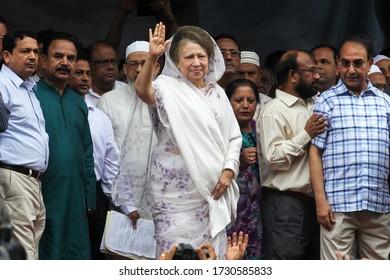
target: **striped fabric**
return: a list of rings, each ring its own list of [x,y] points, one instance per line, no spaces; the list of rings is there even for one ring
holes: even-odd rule
[[[8,121],[10,112],[4,103],[1,93],[0,91],[0,132],[3,132],[7,129],[8,125]]]
[[[368,88],[358,96],[349,91],[341,81],[337,85],[320,95],[316,102],[314,112],[325,114],[328,118],[328,123],[327,131],[312,140],[312,144],[323,150],[323,161],[325,192],[334,212],[348,212],[366,210],[382,213],[390,212],[390,196],[388,183],[389,163],[390,97],[368,83]]]

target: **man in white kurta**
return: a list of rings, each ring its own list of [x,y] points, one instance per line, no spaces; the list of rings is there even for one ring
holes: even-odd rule
[[[136,94],[134,88],[134,82],[142,68],[145,61],[149,55],[149,43],[144,41],[136,41],[128,46],[126,50],[126,62],[124,69],[129,82],[126,86],[113,90],[102,95],[97,105],[97,107],[104,111],[109,117],[113,126],[115,140],[120,150],[120,173],[114,185],[113,194],[113,198],[117,204],[125,206],[127,210],[125,214],[129,216],[135,226],[138,217],[150,218],[150,213],[146,204],[143,200],[145,187],[147,180],[150,153],[152,148],[156,142],[156,137],[154,133],[147,104],[143,103]],[[159,70],[159,65],[154,72],[157,74]],[[122,187],[117,188],[118,184]]]

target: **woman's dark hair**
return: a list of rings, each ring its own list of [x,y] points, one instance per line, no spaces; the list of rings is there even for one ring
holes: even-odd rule
[[[202,29],[198,27],[194,26],[183,26],[178,29],[175,34],[172,41],[170,49],[169,54],[174,63],[178,63],[179,59],[179,53],[184,43],[189,41],[195,43],[199,44],[203,48],[204,48],[208,56],[209,61],[214,58],[214,45],[213,41],[209,35]]]
[[[252,90],[256,98],[256,102],[259,103],[260,101],[258,89],[256,85],[252,81],[245,79],[237,79],[232,81],[227,85],[227,86],[225,91],[227,96],[229,99],[230,100],[233,95],[237,89],[237,88],[242,87],[250,87]]]

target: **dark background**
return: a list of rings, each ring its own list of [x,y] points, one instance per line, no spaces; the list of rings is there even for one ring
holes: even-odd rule
[[[264,1],[260,0],[198,0],[199,25],[214,36],[219,33],[229,33],[235,36],[241,44],[242,50],[252,50],[257,52],[260,56],[262,64],[267,55],[276,49],[309,49],[315,45],[325,43],[337,46],[340,40],[350,33],[364,33],[370,36],[374,43],[374,52],[380,52],[384,46],[384,37],[375,13],[375,0],[333,0],[315,1],[303,0],[299,1],[283,0]],[[96,39],[104,39],[111,23],[119,7],[119,0],[1,0],[0,13],[8,22],[9,31],[15,28],[31,29],[37,31],[48,28],[52,28],[72,33],[77,36],[85,46]],[[128,15],[119,51],[119,55],[123,57],[126,46],[136,40],[146,40],[148,35],[148,28],[155,25],[155,17],[138,17],[134,10]],[[170,0],[179,2],[182,0]],[[387,13],[390,18],[389,9]]]

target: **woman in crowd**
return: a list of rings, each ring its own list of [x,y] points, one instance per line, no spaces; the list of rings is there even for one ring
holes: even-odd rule
[[[235,219],[237,202],[239,194],[238,187],[234,180],[238,173],[241,138],[240,130],[231,107],[224,91],[218,86],[217,82],[224,72],[224,61],[218,47],[210,36],[203,30],[194,26],[186,26],[179,28],[171,40],[165,41],[165,26],[160,22],[153,31],[149,29],[150,45],[150,55],[136,81],[135,88],[139,97],[153,108],[152,115],[158,140],[157,147],[152,151],[150,192],[152,200],[153,217],[156,227],[156,238],[158,245],[158,255],[164,250],[169,250],[175,243],[187,243],[196,248],[209,241],[215,249],[218,259],[224,259],[227,249],[226,226]],[[165,53],[165,65],[161,75],[153,82],[153,72],[158,59]]]
[[[256,109],[256,105],[259,101],[259,96],[257,86],[251,81],[244,79],[239,79],[231,82],[226,88],[226,92],[241,130],[242,140],[242,144],[240,158],[240,170],[236,181],[239,187],[240,196],[237,206],[237,218],[235,224],[228,228],[227,234],[230,235],[236,232],[242,231],[249,234],[249,242],[244,259],[258,259],[262,257],[262,244],[261,227],[260,204],[260,198],[261,190],[260,186],[259,167],[257,162],[255,121],[252,119]]]

